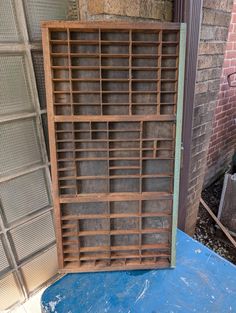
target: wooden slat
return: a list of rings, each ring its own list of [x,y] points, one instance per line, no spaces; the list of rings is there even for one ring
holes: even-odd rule
[[[86,252],[91,252],[110,251],[127,251],[127,249],[130,251],[139,249],[139,246],[137,245],[126,245],[124,246],[101,246],[87,247],[83,247],[80,249],[81,253]],[[142,250],[153,250],[158,249],[163,250],[170,249],[170,245],[166,243],[161,243],[157,244],[150,244],[142,245]],[[65,251],[67,253],[76,253],[77,250],[75,250],[71,248],[65,248],[64,252]],[[67,246],[68,244],[72,244],[75,242],[76,244],[76,241],[68,240],[67,242],[65,241],[64,240],[63,245]]]
[[[147,121],[175,121],[176,117],[173,115],[162,115],[158,116],[148,115],[143,116],[137,115],[128,116],[124,115],[120,115],[118,116],[114,115],[108,116],[109,115],[99,116],[95,115],[89,116],[86,115],[82,116],[73,116],[67,115],[69,116],[65,116],[61,115],[63,116],[54,116],[54,121],[57,122],[90,122],[88,121],[97,122],[103,122],[110,121],[108,122],[117,121],[142,121],[140,120]]]
[[[109,219],[121,218],[125,218],[134,217],[138,218],[139,217],[143,218],[148,217],[164,217],[172,215],[170,214],[172,213],[167,211],[165,212],[158,212],[156,213],[154,212],[138,214],[136,213],[130,213],[110,214],[87,214],[81,215],[83,214],[77,215],[70,215],[62,216],[62,221],[69,221],[85,219],[104,219],[111,218]],[[61,227],[65,229],[72,227],[74,227],[74,224],[67,224]]]

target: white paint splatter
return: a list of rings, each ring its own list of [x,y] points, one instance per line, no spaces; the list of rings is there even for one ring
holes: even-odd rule
[[[185,277],[180,277],[180,278],[183,282],[185,285],[189,287],[190,284],[189,283]]]
[[[55,312],[56,304],[57,306],[57,301],[50,301],[49,304],[50,310],[53,312]]]
[[[142,291],[139,295],[135,302],[135,303],[139,301],[141,299],[143,299],[148,288],[149,288],[150,283],[146,278],[144,285],[144,287]]]
[[[50,301],[48,304],[50,308],[50,309],[51,312],[55,312],[56,313],[55,309],[56,309],[57,304],[61,302],[65,297],[60,297],[62,296],[58,295],[56,297],[57,300],[53,301]]]
[[[196,249],[195,252],[196,254],[200,254],[202,252],[201,249]]]
[[[232,293],[232,290],[227,287],[225,288],[227,292],[228,293]]]

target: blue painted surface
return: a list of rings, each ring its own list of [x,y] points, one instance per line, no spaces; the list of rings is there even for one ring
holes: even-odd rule
[[[131,271],[88,273],[78,274],[68,274],[45,290],[41,300],[43,312],[72,313],[168,313],[189,313],[193,312],[202,313],[206,312],[213,313],[236,313],[236,267],[207,248],[182,232],[178,230],[177,239],[177,265],[175,269],[140,271]]]

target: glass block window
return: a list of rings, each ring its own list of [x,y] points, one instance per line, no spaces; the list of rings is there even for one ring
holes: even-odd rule
[[[18,220],[41,209],[46,208],[50,206],[50,200],[48,190],[48,185],[46,175],[44,169],[39,169],[39,170],[23,175],[17,177],[8,181],[4,182],[0,185],[0,195],[2,207],[6,221],[9,224]]]
[[[13,0],[3,0],[1,1],[0,2],[0,42],[18,42],[21,38],[21,36],[19,32],[19,26],[16,17],[16,9]]]
[[[76,0],[0,0],[0,42],[1,46],[0,57],[0,190],[0,311],[11,308],[26,299],[41,286],[57,274],[57,261],[55,243],[54,222],[52,212],[50,166],[48,159],[48,146],[44,141],[44,136],[47,142],[47,122],[42,49],[41,44],[41,21],[52,19],[66,19],[68,13],[66,8],[76,4]]]
[[[55,19],[56,20],[62,20],[66,18],[67,14],[68,5],[68,1],[64,0],[40,0],[42,1],[34,0],[24,0],[24,3],[27,21],[29,32],[30,38],[33,42],[41,39],[41,35],[40,22],[42,21]]]
[[[5,55],[0,55],[1,80],[0,89],[0,116],[12,114],[31,112],[34,111],[32,99],[30,92],[29,86],[29,82],[26,71],[26,63],[24,55],[13,55],[9,56]]]
[[[1,141],[0,164],[0,174],[4,175],[12,173],[13,171],[17,171],[27,166],[31,166],[42,162],[42,158],[40,149],[39,138],[38,138],[36,122],[34,119],[20,119],[22,120],[13,121],[0,124]]]

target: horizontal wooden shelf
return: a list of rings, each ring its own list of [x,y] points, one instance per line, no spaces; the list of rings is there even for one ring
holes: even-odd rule
[[[131,250],[129,251],[136,250],[146,250],[165,249],[170,249],[170,244],[166,243],[160,243],[156,244],[151,244],[135,245],[115,246],[102,246],[102,245],[95,247],[97,246],[89,247],[80,247],[80,251],[81,253],[86,252],[91,252],[110,251],[124,251]],[[75,240],[66,240],[68,241],[63,241],[63,245],[67,246],[67,245],[71,244],[75,244],[78,242]],[[68,253],[73,253],[74,250],[75,252],[78,250],[67,248],[64,250]]]
[[[78,261],[74,262],[65,263],[63,267],[64,268],[59,268],[59,272],[62,273],[73,273],[78,272],[76,273],[91,272],[116,271],[140,269],[141,270],[145,270],[145,269],[149,270],[152,269],[169,268],[170,266],[170,261],[166,261],[160,260],[151,262],[150,259],[148,262],[142,261],[141,262],[139,258],[138,261],[132,260],[134,261],[128,263],[128,265],[125,261],[121,260],[122,261],[116,260],[103,260],[104,262],[103,263],[101,259],[98,264],[95,260],[93,265],[91,265],[91,260],[87,265],[86,261],[82,261],[78,267]]]
[[[61,149],[57,149],[57,152],[74,152],[72,151],[79,152],[109,152],[107,151],[113,152],[118,151],[116,152],[125,151],[158,151],[171,151],[174,149],[172,148],[151,148],[153,147],[147,148],[139,148],[141,147],[133,148],[100,148],[94,147],[96,148],[81,148]]]
[[[170,200],[174,197],[172,193],[164,192],[144,192],[140,193],[132,192],[120,193],[116,192],[118,193],[100,193],[82,194],[74,196],[60,196],[59,200],[61,204],[62,203],[76,203],[91,202],[95,201],[99,202],[110,201],[120,201],[121,199],[125,201],[140,200],[158,200],[162,199],[165,200]]]
[[[137,174],[115,175],[111,175],[111,173],[108,177],[108,175],[92,176],[79,176],[75,177],[71,176],[65,177],[59,177],[59,181],[72,180],[85,180],[104,179],[108,179],[110,180],[115,179],[119,179],[123,178],[127,179],[140,178],[140,179],[145,178],[163,178],[174,177],[172,176],[174,175],[166,173],[168,174],[157,174],[143,175]]]
[[[99,58],[148,58],[154,59],[163,58],[178,58],[178,54],[159,54],[139,53],[125,53],[121,54],[111,53],[87,53],[63,52],[52,52],[50,57],[57,58],[65,58],[69,59],[70,57],[73,58],[97,58],[99,61]]]
[[[86,158],[60,158],[59,157],[58,162],[73,161],[102,161],[102,160],[106,161],[109,159],[105,157],[88,157]],[[109,160],[112,161],[119,161],[123,160],[127,161],[131,160],[140,160],[140,158],[138,157],[110,157]],[[159,160],[172,160],[175,158],[171,157],[158,157],[158,156],[154,158],[153,159],[153,155],[152,157],[143,157],[142,160],[154,160],[152,159]]]
[[[68,82],[69,84],[70,80],[72,82],[101,82],[99,81],[106,82],[128,82],[132,81],[133,83],[138,82],[177,82],[177,80],[175,79],[164,79],[156,78],[148,79],[144,79],[128,78],[107,78],[101,77],[103,78],[70,78],[72,79],[66,78],[53,78],[52,81],[57,82]]]
[[[112,236],[119,235],[124,235],[143,234],[148,234],[165,233],[170,231],[170,228],[153,228],[149,229],[132,229],[112,230],[100,230],[88,231],[68,232],[64,232],[62,235],[63,238],[70,237],[74,237],[79,236],[77,237],[87,236],[91,236],[108,235]]]
[[[96,255],[86,256],[79,256],[78,254],[78,257],[65,257],[64,261],[65,260],[67,262],[78,262],[78,260],[83,261],[93,260],[108,259],[133,259],[156,258],[169,258],[170,256],[170,254],[159,253],[159,254],[148,253],[144,254],[131,254],[125,253],[127,254],[112,253],[102,254],[100,253]]]
[[[125,40],[98,40],[100,39],[94,40],[84,40],[66,39],[62,40],[60,39],[54,40],[56,39],[51,39],[50,42],[52,45],[57,44],[61,45],[74,44],[77,46],[79,45],[77,44],[92,45],[97,45],[101,44],[106,45],[127,45],[131,44],[136,45],[160,45],[158,44],[167,45],[176,45],[179,43],[176,41],[149,41]]]
[[[137,218],[156,217],[166,217],[171,216],[171,212],[169,211],[164,211],[162,212],[157,212],[143,213],[137,214],[139,213],[130,213],[110,214],[89,214],[69,215],[63,216],[61,217],[62,221],[76,221],[84,219],[105,219],[128,218],[132,217]],[[61,227],[64,229],[72,228],[76,228],[78,226],[75,224],[69,224],[69,226],[66,224]]]
[[[129,71],[130,67],[128,66],[72,66],[58,65],[54,65],[50,67],[55,70],[70,70],[68,69],[75,70],[87,70],[87,71],[91,70],[95,70],[99,71],[100,69],[103,70],[111,70],[116,71],[124,70]],[[148,71],[165,70],[177,70],[177,67],[170,67],[150,66],[132,66],[132,70]]]
[[[57,143],[62,143],[83,142],[87,143],[86,142],[108,142],[140,142],[140,139],[128,139],[130,140],[124,139],[84,139],[77,139],[71,138],[73,139],[63,139],[61,140],[57,139]],[[151,141],[171,141],[175,140],[172,138],[142,138],[141,142],[142,141],[144,142]],[[67,131],[63,131],[59,132],[59,134],[68,133],[73,133],[72,129]],[[90,131],[91,130],[86,130],[83,132],[90,133]],[[109,132],[109,130],[103,130],[100,132]],[[97,130],[92,130],[91,132],[97,132]]]
[[[64,115],[62,116],[58,115],[54,116],[54,121],[57,122],[115,122],[130,121],[128,122],[135,121],[172,121],[172,122],[176,120],[176,116],[174,115],[166,115],[162,114],[164,115],[101,115],[77,115],[79,116],[73,115],[74,116],[68,115]]]

